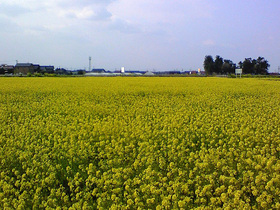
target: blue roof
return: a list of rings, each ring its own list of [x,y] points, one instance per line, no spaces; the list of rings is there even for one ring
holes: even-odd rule
[[[16,67],[29,67],[33,65],[32,63],[18,63],[17,62]]]

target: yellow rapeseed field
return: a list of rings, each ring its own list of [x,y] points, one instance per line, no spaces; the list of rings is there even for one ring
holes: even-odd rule
[[[0,85],[0,209],[158,209],[191,209],[195,208],[216,209],[280,209],[280,80],[210,78],[134,78],[130,77],[98,78],[7,78],[1,77]]]

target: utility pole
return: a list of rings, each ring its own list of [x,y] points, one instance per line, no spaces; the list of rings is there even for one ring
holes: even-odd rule
[[[89,57],[89,73],[91,70],[91,57]]]

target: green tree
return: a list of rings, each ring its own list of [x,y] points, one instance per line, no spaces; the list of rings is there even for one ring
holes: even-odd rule
[[[214,72],[218,74],[221,74],[222,73],[222,69],[223,63],[224,63],[223,58],[218,55],[217,54],[214,62]]]
[[[258,57],[256,61],[256,63],[254,67],[255,73],[256,74],[268,74],[268,69],[270,66],[270,65],[267,60],[264,59],[264,57]]]
[[[204,69],[206,73],[206,74],[210,74],[211,75],[214,71],[214,61],[212,56],[211,55],[207,55],[206,57],[205,55],[204,64]]]
[[[4,68],[1,67],[0,70],[0,74],[5,74],[5,72]]]
[[[238,64],[238,68],[241,68],[242,70],[243,66],[243,62],[240,61]]]
[[[245,74],[252,74],[254,71],[254,62],[252,58],[245,58],[245,59],[242,64],[242,72]]]
[[[221,73],[224,74],[233,74],[235,73],[236,65],[237,64],[235,64],[230,60],[225,59],[221,69]]]
[[[242,62],[239,62],[239,66],[241,67],[244,74],[268,74],[268,69],[270,66],[270,65],[267,60],[266,60],[262,57],[258,57],[257,59],[247,58]]]

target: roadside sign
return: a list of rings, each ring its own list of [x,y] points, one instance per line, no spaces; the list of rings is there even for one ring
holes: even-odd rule
[[[235,69],[236,78],[239,73],[240,77],[241,79],[242,69],[238,68],[240,69]]]

